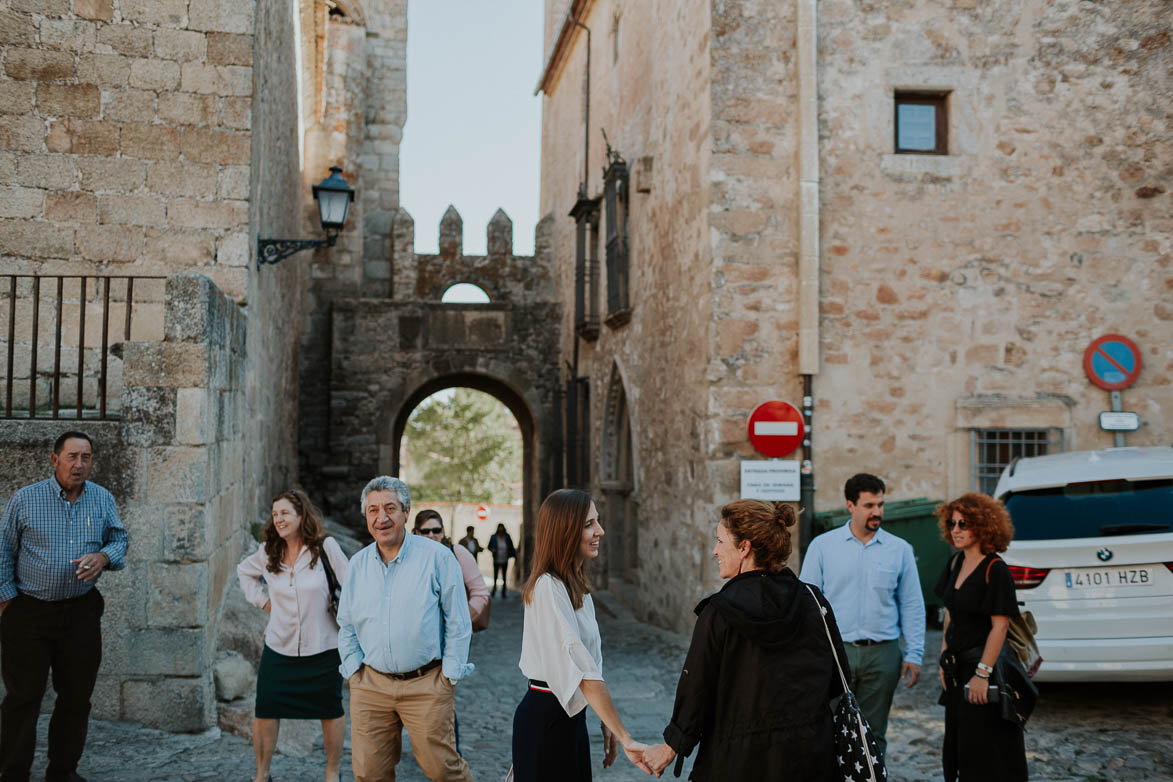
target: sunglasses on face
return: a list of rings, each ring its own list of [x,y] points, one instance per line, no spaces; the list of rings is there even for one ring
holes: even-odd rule
[[[955,527],[962,531],[966,531],[969,527],[968,523],[964,520],[956,521],[951,519],[946,522],[947,528],[951,530]]]
[[[427,528],[420,528],[419,531],[421,534],[428,535],[437,534],[442,534],[443,530],[439,527],[429,527]]]

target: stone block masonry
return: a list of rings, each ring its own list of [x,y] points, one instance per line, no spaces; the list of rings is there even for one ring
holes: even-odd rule
[[[93,701],[95,717],[133,721],[169,730],[200,731],[215,723],[211,666],[225,586],[243,550],[255,512],[245,504],[250,486],[244,474],[245,398],[246,319],[241,307],[201,275],[176,275],[166,282],[163,334],[161,340],[126,343],[122,418],[118,421],[8,421],[0,425],[0,502],[20,487],[48,475],[53,439],[67,428],[81,428],[96,441],[94,480],[112,490],[131,540],[125,570],[104,574],[99,584],[107,605],[103,626],[103,661]]]
[[[224,184],[240,178],[233,172],[250,164],[252,140],[253,48],[255,3],[203,0],[62,0],[55,2],[17,2],[0,4],[0,163],[0,186],[7,193],[0,214],[0,264],[34,272],[51,265],[55,273],[100,269],[124,273],[129,263],[137,274],[167,274],[192,269],[207,273],[238,298],[245,297],[247,260],[226,239],[249,231],[248,189]],[[159,235],[182,235],[182,250],[159,247]]]

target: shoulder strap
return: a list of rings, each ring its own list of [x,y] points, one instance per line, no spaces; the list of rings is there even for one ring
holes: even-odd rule
[[[826,620],[826,608],[819,602],[810,585],[805,585],[816,605],[822,619],[830,648],[845,692],[850,690],[836,649],[832,638],[829,632],[829,626]]]
[[[985,573],[985,581],[987,585],[989,582],[989,572],[994,562],[1001,559],[995,554],[990,560],[987,566]]]
[[[330,562],[325,547],[325,541],[323,541],[319,560],[322,564],[326,576],[328,588],[331,594],[340,589],[340,585]]]

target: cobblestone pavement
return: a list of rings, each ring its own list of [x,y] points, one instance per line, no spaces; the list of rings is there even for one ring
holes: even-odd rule
[[[1044,685],[1041,702],[1028,727],[1027,746],[1032,781],[1173,780],[1173,684],[1137,685]],[[81,770],[92,782],[174,782],[194,780],[251,780],[254,771],[251,747],[246,740],[214,730],[200,735],[174,735],[125,723],[93,721]],[[509,766],[512,716],[525,684],[516,664],[520,654],[521,612],[517,593],[494,601],[491,629],[474,637],[471,655],[478,671],[455,690],[463,752],[479,782],[501,781]],[[596,598],[604,645],[604,673],[624,721],[639,740],[657,741],[671,710],[676,679],[689,639],[636,622],[614,599],[603,593]],[[890,779],[914,782],[940,779],[939,752],[944,710],[937,705],[936,665],[930,662],[918,687],[898,690],[890,726]],[[321,780],[325,763],[319,749],[305,758],[277,755],[272,770],[274,782]],[[612,768],[603,771],[597,718],[589,717],[596,781],[625,782],[647,778],[621,757]],[[421,782],[425,779],[409,753],[407,741],[398,779],[404,782]],[[41,716],[38,758],[33,779],[43,776],[47,716]],[[350,780],[349,743],[344,754],[343,779]],[[929,633],[927,649],[939,648],[940,634]]]

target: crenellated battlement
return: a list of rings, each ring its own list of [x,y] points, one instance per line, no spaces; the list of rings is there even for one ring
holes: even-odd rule
[[[513,251],[513,222],[504,209],[498,209],[486,226],[486,255],[466,255],[463,250],[464,221],[455,207],[450,205],[438,224],[438,253],[415,253],[415,221],[407,210],[400,207],[392,217],[389,240],[390,255],[382,269],[371,269],[370,287],[379,288],[378,284],[390,278],[390,297],[398,301],[439,301],[444,291],[455,283],[471,283],[483,289],[494,302],[526,303],[555,300],[548,236],[551,218],[542,219],[535,228],[535,255],[515,255]]]

